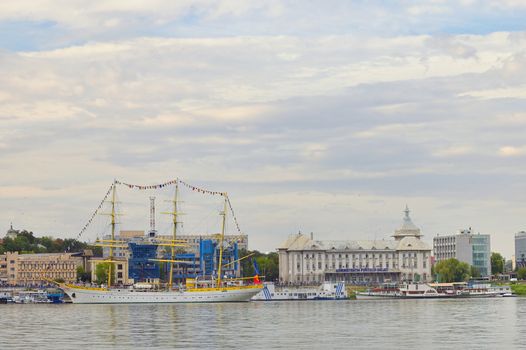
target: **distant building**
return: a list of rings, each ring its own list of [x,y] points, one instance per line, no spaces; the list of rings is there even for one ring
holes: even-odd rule
[[[433,249],[436,262],[438,262],[452,258],[455,258],[460,261],[465,262],[477,268],[482,276],[487,276],[491,275],[491,261],[490,234],[472,233],[471,228],[466,230],[461,230],[457,235],[447,235],[443,236],[437,235],[433,240]]]
[[[8,271],[7,266],[7,256],[6,254],[2,254],[1,256],[0,254],[0,285],[4,285],[7,284],[8,280],[8,276],[7,271]]]
[[[431,277],[431,248],[421,240],[422,235],[420,229],[413,224],[409,215],[410,211],[406,206],[405,214],[401,228],[395,231],[394,240],[369,240],[355,241],[351,240],[333,241],[324,241],[314,240],[313,235],[308,236],[300,233],[292,235],[278,247],[280,283],[318,283],[324,281],[344,281],[348,283],[357,284],[408,281],[429,281]]]
[[[524,231],[519,231],[515,236],[515,262],[516,268],[525,267],[526,267],[526,232]]]
[[[72,253],[54,253],[32,254],[20,254],[17,252],[8,252],[0,257],[0,281],[9,285],[20,285],[29,286],[47,284],[47,280],[61,279],[69,283],[76,281],[76,270],[78,266],[82,266],[82,258],[74,256]]]
[[[18,230],[14,230],[11,222],[10,228],[7,232],[5,236],[7,238],[15,239],[18,236],[19,232]]]

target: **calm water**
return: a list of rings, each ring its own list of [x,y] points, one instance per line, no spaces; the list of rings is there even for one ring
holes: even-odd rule
[[[490,299],[347,301],[278,302],[260,302],[225,304],[119,305],[0,305],[0,349],[128,349],[133,348],[156,349],[184,348],[225,349],[239,348],[276,349],[399,349],[526,349],[526,298],[488,298]]]

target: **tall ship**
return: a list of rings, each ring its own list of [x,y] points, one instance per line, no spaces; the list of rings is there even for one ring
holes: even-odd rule
[[[166,214],[171,214],[173,218],[173,230],[171,239],[160,239],[158,244],[170,248],[171,253],[169,259],[149,259],[169,264],[169,279],[167,284],[161,287],[146,283],[137,283],[127,286],[113,286],[112,277],[116,263],[123,262],[114,258],[114,249],[124,247],[122,241],[115,239],[116,217],[116,189],[117,181],[112,182],[111,193],[111,239],[98,240],[98,245],[109,248],[109,257],[102,262],[108,263],[109,268],[106,286],[92,287],[62,283],[58,285],[74,304],[129,303],[200,303],[223,302],[247,302],[263,289],[263,285],[259,280],[258,276],[241,278],[229,278],[223,275],[223,270],[227,264],[223,264],[223,247],[227,212],[229,201],[227,193],[218,192],[224,199],[223,210],[220,214],[222,218],[221,232],[218,236],[219,252],[216,277],[207,278],[187,278],[185,284],[173,285],[174,263],[185,263],[186,261],[176,259],[176,247],[184,247],[186,242],[177,239],[178,214],[178,196],[180,179],[169,182],[175,185],[175,194],[173,202],[173,211]],[[253,279],[254,283],[246,283]]]

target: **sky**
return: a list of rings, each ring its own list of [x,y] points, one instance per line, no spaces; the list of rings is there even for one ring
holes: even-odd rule
[[[249,235],[249,248],[272,252],[289,234],[313,232],[315,239],[388,239],[401,224],[405,205],[429,244],[435,235],[452,234],[469,227],[475,232],[491,234],[492,249],[509,259],[513,253],[515,232],[526,229],[526,2],[518,0],[482,1],[264,1],[108,0],[102,1],[2,0],[0,8],[0,232],[12,226],[42,235],[91,240],[108,229],[106,218],[97,214],[87,231],[81,231],[105,195],[114,178],[131,184],[152,185],[178,178],[201,188],[228,192],[241,230]],[[155,194],[158,211],[166,209],[174,188],[156,192],[117,188],[123,215],[119,220],[120,229],[148,229],[149,197]],[[218,231],[221,199],[181,190],[184,234]],[[169,230],[169,219],[158,214],[158,231]],[[237,232],[230,216],[228,233]]]

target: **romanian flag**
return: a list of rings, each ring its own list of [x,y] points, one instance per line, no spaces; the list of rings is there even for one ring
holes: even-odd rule
[[[260,284],[261,282],[259,278],[259,270],[257,262],[255,258],[253,259],[252,259],[255,272],[254,279],[254,284]]]

